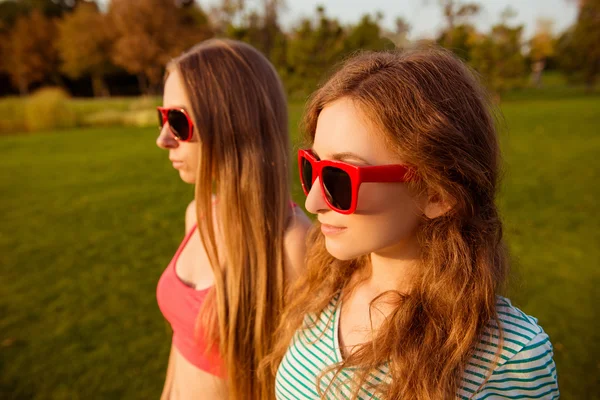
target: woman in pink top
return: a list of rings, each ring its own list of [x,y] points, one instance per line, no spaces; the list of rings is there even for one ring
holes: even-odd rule
[[[186,237],[158,283],[157,296],[160,309],[173,328],[173,339],[162,399],[261,399],[273,397],[274,377],[257,375],[257,367],[262,358],[271,351],[283,303],[284,290],[300,271],[303,264],[305,235],[311,221],[289,200],[289,147],[287,105],[281,83],[273,67],[264,56],[249,45],[229,40],[210,40],[193,48],[169,64],[164,89],[163,106],[158,108],[161,130],[156,145],[169,151],[169,158],[183,181],[195,185],[195,199],[188,205],[185,217]]]

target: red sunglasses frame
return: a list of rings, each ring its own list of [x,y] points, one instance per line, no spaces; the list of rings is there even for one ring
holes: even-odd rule
[[[326,203],[333,210],[342,214],[351,214],[356,211],[358,196],[358,192],[361,184],[368,182],[389,183],[393,182],[398,183],[411,181],[416,179],[416,175],[413,169],[405,165],[396,164],[372,166],[358,166],[341,161],[325,160],[320,160],[315,157],[311,150],[300,149],[298,152],[298,165],[302,187],[305,195],[310,194],[303,179],[302,166],[302,162],[305,158],[312,166],[312,177],[311,188],[317,177],[319,178],[322,193]],[[350,178],[351,186],[351,204],[349,210],[344,210],[333,206],[325,194],[326,192],[322,177],[322,170],[326,167],[331,167],[339,169],[347,173]]]
[[[160,130],[168,121],[168,111],[177,111],[183,113],[187,120],[188,124],[188,135],[187,139],[183,140],[178,135],[173,129],[169,123],[169,130],[176,140],[183,142],[188,142],[192,139],[194,127],[194,125],[191,118],[185,109],[178,107],[162,107],[158,106],[157,109],[161,115],[162,126],[159,127]]]

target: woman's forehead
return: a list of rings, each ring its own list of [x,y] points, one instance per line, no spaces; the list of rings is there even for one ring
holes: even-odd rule
[[[375,165],[398,162],[398,157],[386,144],[384,139],[385,135],[378,126],[371,122],[369,118],[361,109],[357,102],[347,98],[341,98],[325,106],[319,115],[317,122],[313,147],[316,154],[322,159],[337,159],[336,154],[353,154],[365,160],[368,164]]]

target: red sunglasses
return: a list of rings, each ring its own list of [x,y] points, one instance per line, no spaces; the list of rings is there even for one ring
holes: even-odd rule
[[[191,140],[193,132],[193,123],[190,117],[183,108],[179,108],[157,107],[159,123],[159,129],[163,128],[164,124],[168,122],[170,131],[176,139],[183,142],[187,142]]]
[[[309,150],[300,149],[298,153],[298,162],[301,182],[305,195],[309,193],[317,177],[319,178],[320,184],[326,203],[332,210],[344,214],[351,214],[356,211],[358,194],[361,183],[366,182],[406,182],[416,179],[413,168],[403,165],[358,166],[338,161],[320,160]]]

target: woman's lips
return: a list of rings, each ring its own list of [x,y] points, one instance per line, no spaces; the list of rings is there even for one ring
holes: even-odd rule
[[[183,161],[177,160],[171,160],[174,168],[177,169],[178,169],[183,166]]]
[[[339,234],[346,230],[346,227],[342,227],[330,225],[329,224],[321,223],[321,230],[323,234],[327,236],[331,236]]]

